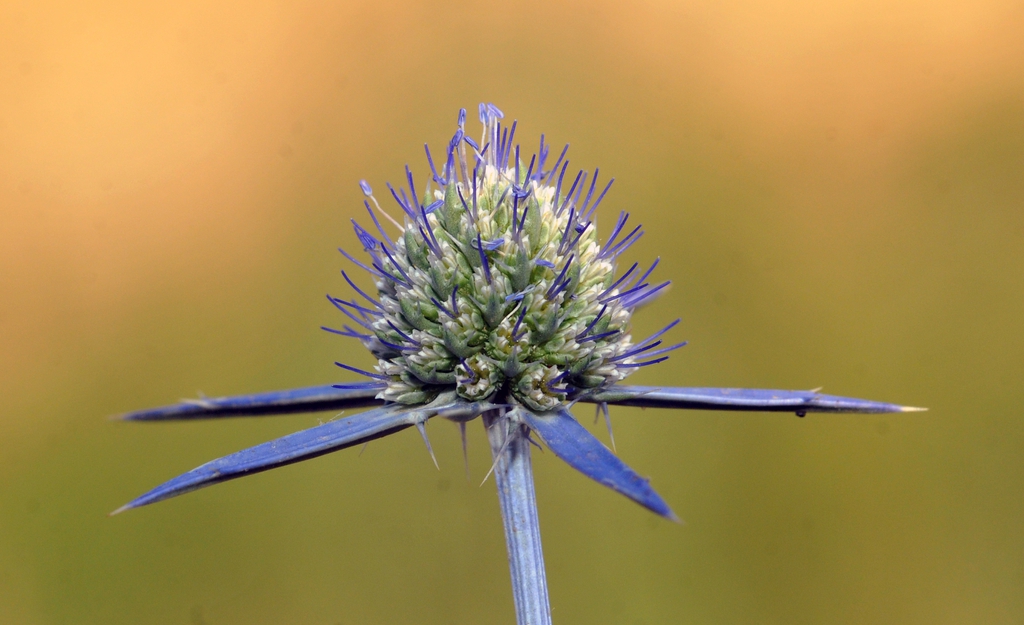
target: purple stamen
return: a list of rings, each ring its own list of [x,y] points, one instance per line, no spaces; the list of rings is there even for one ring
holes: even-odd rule
[[[564,277],[575,255],[570,255],[565,263],[564,267],[554,281],[546,294],[548,299],[550,299],[563,289],[565,285],[560,283]]]
[[[345,390],[360,390],[383,389],[387,387],[387,383],[377,382],[361,382],[357,383],[345,383],[332,385],[333,388]]]
[[[648,358],[659,356],[666,353],[673,351],[685,346],[689,343],[687,341],[683,341],[674,345],[663,348],[647,354],[644,356]],[[654,347],[655,345],[650,346]]]
[[[598,296],[599,301],[606,295],[618,287],[637,267],[638,263],[634,262],[630,269],[614,283]]]
[[[474,151],[474,168],[478,168],[482,165],[486,164],[486,154],[490,143],[484,144],[483,148]]]
[[[463,129],[459,128],[453,136],[449,143],[448,152],[450,154],[454,152],[462,140],[464,133]]]
[[[448,310],[441,302],[434,298],[430,298],[432,303],[440,309],[444,313],[449,317],[456,320],[456,316],[453,312]]]
[[[372,335],[368,334],[364,334],[356,332],[346,325],[344,331],[324,326],[321,326],[321,329],[331,333],[347,337],[362,339],[371,338]]]
[[[630,296],[648,287],[650,283],[644,283],[625,291],[597,300],[603,303],[614,301],[614,300]]]
[[[498,128],[498,133],[501,138],[500,141],[500,146],[497,165],[504,169],[506,168],[507,158],[506,151],[508,147],[508,128],[506,127],[502,133],[501,128],[499,123]]]
[[[378,336],[377,340],[385,346],[398,351],[418,351],[420,347],[409,347],[397,345],[381,339]]]
[[[661,344],[661,341],[657,341],[652,344],[647,346],[639,347],[630,350],[618,356],[608,359],[611,362],[628,358],[636,355],[654,348]]]
[[[582,217],[587,211],[587,207],[589,203],[592,198],[598,178],[599,174],[599,168],[595,168],[595,173],[591,181],[591,184],[586,197],[584,201],[580,212]]]
[[[398,204],[400,205],[404,212],[414,220],[416,219],[415,215],[412,211],[411,207],[401,198],[399,196],[397,191],[393,187],[390,183],[386,183],[386,185],[389,190]],[[404,197],[404,189],[402,192]]]
[[[531,160],[526,173],[524,184],[528,184],[531,179],[537,156],[531,156]]]
[[[580,171],[577,175],[569,191],[566,195],[562,203],[555,215],[560,215],[568,205],[572,196],[578,185],[582,176],[584,175],[584,171]],[[569,163],[567,161],[566,165]]]
[[[373,329],[366,324],[372,323],[371,317],[366,313],[360,310],[358,306],[346,300],[329,296],[331,302],[335,307],[344,312],[352,319],[360,323],[364,327],[368,329]],[[351,314],[345,306],[353,308],[359,315],[358,319]],[[382,313],[378,313],[378,315],[382,315]]]
[[[467,372],[469,372],[472,377],[468,380],[467,384],[472,384],[476,382],[480,379],[476,372],[472,369],[464,359],[460,359],[461,363]]]
[[[566,161],[563,165],[559,174],[555,193],[552,200],[552,205],[557,206],[561,196],[562,183],[566,172],[569,161]],[[556,216],[561,214],[560,210],[556,212]]]
[[[472,210],[474,219],[474,223],[478,214],[478,176],[479,164],[473,169],[472,194]]]
[[[584,338],[577,342],[595,341],[600,340],[604,338],[610,337],[619,333],[619,330],[613,330],[602,334],[592,335]]]
[[[591,224],[591,222],[584,223],[586,224],[577,225],[575,229],[577,233],[576,238],[567,246],[565,250],[560,251],[561,254],[563,254],[574,249],[576,245]]]
[[[470,212],[469,207],[462,193],[461,188],[457,186],[456,188],[461,202],[465,211],[468,213]]]
[[[569,148],[569,144],[566,144],[551,170],[550,171],[546,184],[550,184],[551,181],[555,173],[558,169]],[[564,168],[562,172],[564,175]],[[556,195],[556,201],[557,199],[557,193]],[[560,188],[560,182],[559,185]]]
[[[407,342],[417,346],[421,345],[420,343],[400,330],[391,320],[387,320],[387,324]]]
[[[558,394],[566,394],[570,392],[568,388],[564,389],[559,389],[554,387],[554,385],[559,383],[569,374],[566,370],[554,378],[546,384],[546,389],[550,392]]]
[[[518,220],[518,204],[519,198],[518,193],[513,192],[513,197],[512,226],[513,239],[518,242],[519,238],[517,230]]]
[[[382,236],[387,242],[392,249],[394,249],[394,243],[383,229],[368,202],[364,200],[364,204],[371,218],[375,224]]]
[[[421,213],[424,225],[429,236],[429,239],[425,239],[428,244],[432,243],[431,250],[434,251],[438,258],[441,258],[442,254],[440,248],[429,221],[425,207],[421,207]]]
[[[364,376],[390,382],[390,377],[385,375],[365,371],[339,362],[335,362],[335,365],[342,368]]]
[[[679,323],[680,323],[680,319],[676,319],[660,330],[654,334],[641,341],[638,345],[644,345],[648,343],[656,340],[674,327]]]
[[[656,268],[660,261],[660,257],[657,257],[649,269],[641,276],[639,278],[634,284],[644,282],[647,278],[653,271]]]
[[[429,250],[432,253],[439,258],[441,257],[441,254],[435,249],[430,237],[421,224],[417,229]]]
[[[636,234],[641,230],[642,225],[638,225],[625,237],[615,245],[602,251],[599,257],[602,258],[614,258],[622,252],[624,251],[643,235],[641,231],[639,235]]]
[[[457,284],[453,289],[451,297],[452,309],[456,317],[460,314],[456,296],[458,289]]]
[[[621,211],[615,227],[603,247],[606,249],[614,244],[616,238],[623,228],[629,217],[629,213],[625,211]]]
[[[597,323],[602,317],[606,311],[608,305],[604,305],[592,322],[581,332],[577,336],[576,334],[575,340],[579,341],[581,338],[586,336],[589,332]]]
[[[568,238],[570,229],[574,223],[574,207],[570,209],[569,216],[564,230],[561,238],[558,250],[559,255],[561,255],[561,249],[565,244]]]
[[[642,367],[657,364],[669,359],[665,356],[654,360],[637,363],[623,363],[616,365],[619,367]]]
[[[384,249],[385,254],[389,259],[394,267],[397,269],[404,279],[404,283],[411,289],[413,283],[400,264],[397,263],[389,250]],[[400,281],[394,276],[388,274],[388,277],[396,281]],[[378,267],[382,272],[384,272],[382,268]]]
[[[375,316],[379,317],[383,315],[383,312],[366,308],[358,304],[354,300],[352,301],[345,300],[338,298],[333,298],[336,303],[349,307],[358,312],[363,318],[368,320],[368,316]]]
[[[477,237],[477,247],[485,272],[486,277],[488,284],[492,284],[492,279],[488,260],[484,248],[483,248],[480,234],[478,232]]]
[[[470,209],[462,193],[461,188],[457,187],[456,186],[457,192],[464,209],[469,217],[472,225],[476,226],[476,221],[475,217],[473,213]]]
[[[359,318],[338,303],[334,297],[327,295],[328,299],[334,306],[358,325],[369,331],[373,332],[373,328],[369,325],[367,321]]]
[[[517,120],[514,120],[511,126],[511,130],[509,134],[508,139],[505,145],[505,157],[503,165],[503,170],[508,168],[507,160],[511,152],[511,146],[514,141],[514,137],[517,125]],[[518,164],[518,157],[517,162]],[[518,149],[517,152],[518,155]]]
[[[403,199],[407,206],[409,206],[412,212],[410,215],[415,222],[418,218],[418,203],[414,201],[415,197],[411,200],[407,194],[405,188],[399,189],[399,190]]]
[[[410,190],[410,205],[417,209],[421,208],[414,184],[413,175],[407,164],[405,168],[407,178]]]
[[[373,334],[366,334],[360,333],[356,331],[352,328],[346,324],[342,326],[345,330],[353,335],[366,339],[375,338]]]
[[[573,200],[573,204],[579,208],[579,199],[582,194],[586,181],[588,174],[585,170],[582,172],[582,179],[581,183],[577,189],[576,194]],[[572,195],[571,191],[569,195]]]
[[[496,208],[502,204],[505,200],[509,192],[513,187],[510,185],[505,188],[498,201],[495,205]]]
[[[473,172],[473,222],[476,223],[476,214],[477,216],[476,209],[476,170],[474,167]]]
[[[513,341],[519,342],[520,335],[518,335],[518,331],[525,317],[527,310],[524,305],[520,314],[512,330],[511,334]]]
[[[543,168],[549,152],[550,145],[545,145],[545,136],[542,132],[540,136],[540,143],[538,153],[537,173],[535,179],[539,180],[543,178]]]
[[[338,249],[347,259],[366,271],[371,274],[383,278],[389,278],[389,276],[384,273],[375,267],[376,268],[371,268],[350,255],[343,249],[339,247]]]
[[[364,195],[368,197],[372,196],[372,188],[366,180],[360,180],[359,185]]]
[[[358,239],[363,244],[364,250],[373,254],[380,242],[370,234],[353,219],[351,221]]]
[[[645,292],[634,297],[627,301],[623,301],[622,305],[627,308],[635,307],[656,294],[672,283],[667,281]]]
[[[442,186],[447,186],[447,180],[439,176],[436,169],[433,161],[431,155],[428,144],[425,143],[424,146],[428,163],[432,173],[433,179],[435,182]]]
[[[523,213],[518,227],[518,233],[521,233],[525,225],[525,222],[529,208],[529,205],[524,207]]]
[[[594,203],[589,209],[587,217],[596,212],[598,206],[601,202],[616,179],[612,178],[608,183],[597,199]]]
[[[370,302],[370,303],[383,310],[382,305],[376,300],[369,296],[357,286],[355,284],[350,278],[344,270],[342,270],[343,277],[354,290],[359,294]]]
[[[451,181],[453,173],[454,163],[454,154],[449,151],[446,161],[444,169],[444,184],[447,185]]]

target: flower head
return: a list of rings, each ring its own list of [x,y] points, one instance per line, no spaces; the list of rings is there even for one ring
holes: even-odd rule
[[[377,359],[376,373],[365,372],[383,400],[411,405],[427,403],[448,389],[468,401],[488,400],[502,392],[532,410],[549,411],[584,392],[610,387],[640,367],[664,360],[677,345],[660,349],[658,336],[634,346],[629,331],[631,314],[670,284],[647,282],[653,268],[642,272],[636,264],[616,280],[616,259],[644,234],[639,226],[627,228],[628,214],[623,212],[603,246],[597,236],[596,212],[615,179],[599,188],[599,170],[567,176],[566,148],[552,165],[543,135],[538,152],[527,158],[514,143],[517,123],[503,127],[503,113],[492,104],[480,104],[479,115],[483,128],[479,142],[465,134],[465,110],[460,111],[458,127],[446,148],[440,171],[426,148],[432,176],[421,191],[406,167],[406,188],[387,187],[403,214],[404,224],[392,219],[377,202],[368,183],[360,182],[377,235],[354,223],[356,234],[370,260],[369,266],[344,253],[374,277],[378,300],[358,291],[369,304],[335,298],[330,300],[363,330],[334,331],[358,337]],[[397,235],[388,234],[375,211],[399,227]]]

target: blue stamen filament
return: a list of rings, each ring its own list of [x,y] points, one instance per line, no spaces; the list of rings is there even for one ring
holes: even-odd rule
[[[492,278],[488,259],[482,244],[481,237],[479,233],[477,235],[477,247],[479,254],[485,273],[488,284],[492,284]]]
[[[561,271],[547,292],[547,296],[549,299],[555,296],[566,285],[561,283],[561,282],[570,266],[574,256],[570,254]]]
[[[391,380],[390,376],[383,375],[381,374],[368,372],[336,361],[334,364],[339,367],[356,373],[368,377],[385,381]]]

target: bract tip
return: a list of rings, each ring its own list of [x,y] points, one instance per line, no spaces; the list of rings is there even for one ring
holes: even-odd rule
[[[112,517],[135,507],[130,504],[126,504],[113,511],[108,513],[108,517]]]

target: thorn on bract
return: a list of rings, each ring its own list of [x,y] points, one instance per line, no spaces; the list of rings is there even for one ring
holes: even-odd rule
[[[608,405],[606,402],[601,402],[598,406],[598,408],[603,414],[607,426],[609,437],[613,452],[617,453],[610,416]]]
[[[422,437],[427,449],[430,456],[437,469],[439,470],[439,466],[432,448],[427,435],[424,421],[420,421],[415,424],[420,433]]]
[[[460,421],[459,424],[462,447],[464,460],[464,464],[467,482],[471,481],[470,469],[468,459],[468,447],[467,440],[466,421]]]

